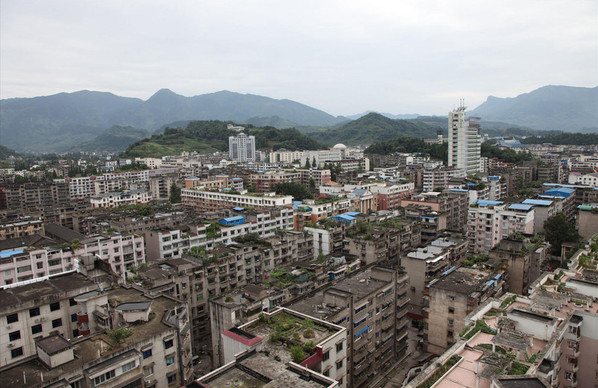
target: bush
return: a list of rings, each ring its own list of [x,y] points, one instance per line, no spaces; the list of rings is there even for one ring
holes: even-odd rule
[[[302,347],[300,346],[291,346],[291,357],[294,363],[299,363],[304,360],[306,356],[304,351]]]
[[[108,335],[113,343],[115,344],[119,344],[123,342],[125,338],[126,338],[132,335],[132,331],[126,328],[121,328],[119,329],[115,329],[108,333]]]
[[[307,329],[303,332],[303,336],[306,338],[314,338],[315,336],[313,329]]]

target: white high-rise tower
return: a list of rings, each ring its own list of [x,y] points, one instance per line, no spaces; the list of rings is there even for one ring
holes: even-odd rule
[[[241,132],[235,136],[229,136],[229,155],[232,161],[243,162],[254,161],[256,160],[255,143],[255,136],[249,136],[242,132]]]
[[[449,113],[448,120],[448,165],[465,170],[468,174],[473,173],[481,172],[481,150],[480,123],[480,118],[476,117],[465,118],[465,107],[461,101],[461,105],[456,109]]]

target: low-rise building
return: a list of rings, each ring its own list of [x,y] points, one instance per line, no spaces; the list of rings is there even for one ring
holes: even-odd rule
[[[233,194],[222,192],[197,190],[193,189],[183,189],[181,192],[182,203],[186,206],[201,212],[218,210],[222,208],[237,207],[250,207],[255,209],[262,210],[273,207],[292,207],[293,196],[287,196],[277,195],[274,193],[264,193],[260,195],[256,194]]]

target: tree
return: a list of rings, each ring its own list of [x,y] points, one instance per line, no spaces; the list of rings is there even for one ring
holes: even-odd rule
[[[300,346],[291,346],[291,357],[294,363],[299,363],[305,359],[305,353],[302,347]]]
[[[553,255],[560,255],[563,242],[577,242],[580,237],[576,230],[574,225],[568,222],[565,216],[561,211],[555,215],[549,218],[545,221],[544,225],[546,240],[550,242]]]
[[[174,204],[175,203],[180,203],[181,201],[181,189],[173,182],[170,188],[170,202]]]
[[[310,178],[309,183],[309,188],[311,191],[315,191],[316,187],[315,182],[313,178]]]
[[[304,168],[307,169],[311,168],[311,165],[309,160],[307,157],[306,162]]]
[[[314,156],[312,160],[312,167],[317,168],[318,164],[317,164],[315,156]]]
[[[294,182],[290,182],[286,183],[279,183],[274,185],[274,189],[277,194],[287,195],[291,195],[295,200],[300,201],[304,199],[309,199],[313,198],[312,194],[306,186],[302,184]]]

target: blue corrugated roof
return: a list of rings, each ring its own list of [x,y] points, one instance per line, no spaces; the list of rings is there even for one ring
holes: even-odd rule
[[[558,187],[560,188],[554,188],[546,191],[545,194],[554,195],[558,195],[562,196],[566,198],[568,197],[575,192],[575,189],[563,187]]]
[[[244,207],[234,207],[233,210],[237,211],[241,211],[245,209]]]
[[[509,209],[514,210],[524,210],[526,211],[532,209],[533,206],[530,204],[511,204],[509,207]]]
[[[227,222],[232,222],[240,220],[244,220],[246,218],[242,215],[237,215],[239,216],[235,216],[224,218],[223,220]]]
[[[332,216],[331,218],[339,220],[353,221],[356,218],[345,214],[340,214],[338,215]]]
[[[436,219],[439,217],[433,216],[420,216],[420,218],[427,219]]]
[[[451,188],[450,191],[457,192],[468,192],[468,190],[464,189]]]
[[[477,203],[480,206],[501,205],[505,203],[501,201],[482,200],[477,200],[477,201],[473,203]]]
[[[343,213],[350,216],[355,216],[361,214],[363,213],[361,213],[356,211],[353,211],[349,212]]]
[[[527,204],[538,206],[548,206],[552,205],[553,201],[545,200],[531,199],[527,199],[522,202],[522,203]]]
[[[22,249],[16,249],[14,250],[7,250],[0,252],[0,258],[6,258],[11,256],[15,254],[19,254],[24,252],[24,250]]]

